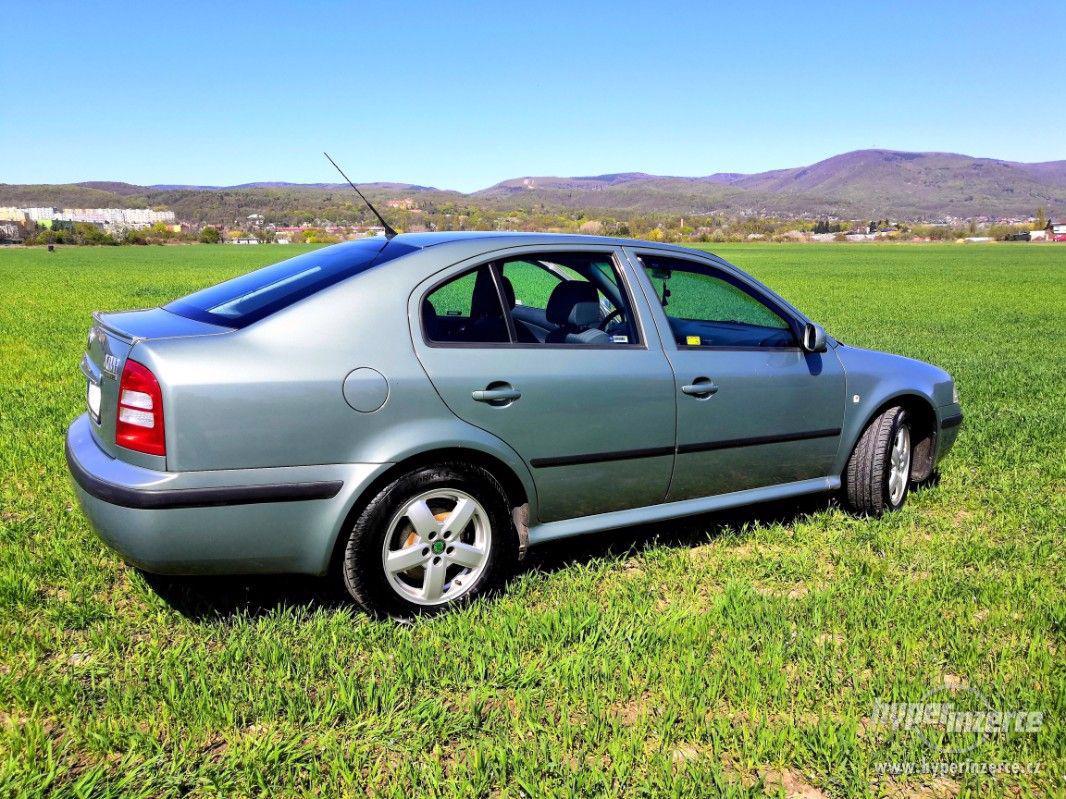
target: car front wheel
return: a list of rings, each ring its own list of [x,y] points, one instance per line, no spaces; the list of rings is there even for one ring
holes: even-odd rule
[[[473,464],[453,463],[421,467],[396,478],[377,493],[358,516],[349,533],[342,564],[343,579],[350,596],[374,615],[404,618],[463,604],[497,586],[511,564],[516,552],[516,541],[502,486],[487,470]]]
[[[844,492],[846,504],[854,512],[875,516],[898,509],[904,504],[910,485],[912,458],[911,431],[906,411],[901,407],[897,406],[888,409],[873,420],[864,431],[849,460],[846,470]]]

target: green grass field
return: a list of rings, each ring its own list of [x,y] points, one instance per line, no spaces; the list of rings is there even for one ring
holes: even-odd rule
[[[722,245],[714,250],[767,282],[849,344],[886,349],[937,363],[957,377],[967,420],[938,486],[913,496],[902,513],[864,521],[817,501],[605,535],[538,550],[501,597],[412,626],[370,621],[317,579],[147,581],[96,540],[74,502],[63,458],[63,430],[84,406],[84,383],[77,368],[92,310],[150,306],[300,250],[292,246],[0,250],[0,796],[659,796],[1062,796],[1066,791],[1066,601],[1063,536],[1066,512],[1066,246]],[[944,687],[980,692],[997,709],[1043,712],[1039,732],[988,737],[963,755],[929,746],[916,734],[872,724],[874,702],[916,702]],[[1023,764],[1037,773],[995,776],[881,776],[878,763],[957,761]]]

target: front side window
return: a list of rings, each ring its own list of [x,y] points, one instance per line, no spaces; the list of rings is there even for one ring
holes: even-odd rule
[[[676,344],[680,347],[790,347],[796,344],[789,322],[776,310],[729,275],[693,261],[641,254],[640,260],[668,319]]]

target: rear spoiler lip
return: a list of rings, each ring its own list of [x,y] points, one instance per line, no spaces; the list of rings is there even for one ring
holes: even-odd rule
[[[133,345],[144,339],[133,335],[112,324],[105,321],[104,315],[111,312],[93,311],[92,314],[94,325],[112,334]],[[129,309],[132,311],[138,311],[155,310],[151,308],[145,308],[141,309]]]
[[[129,344],[131,348],[141,342],[150,340],[154,341],[175,338],[183,338],[191,335],[200,336],[208,336],[228,334],[234,332],[235,328],[199,321],[174,312],[165,307],[150,307],[135,309],[125,309],[118,311],[92,311],[93,327],[118,338]],[[163,318],[168,318],[196,328],[194,331],[172,329],[138,334],[131,332],[123,327],[121,320],[116,321],[107,317],[155,313],[159,312]]]

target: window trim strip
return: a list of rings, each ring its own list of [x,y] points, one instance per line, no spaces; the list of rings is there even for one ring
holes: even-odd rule
[[[508,305],[502,283],[502,278],[497,261],[494,260],[488,263],[488,267],[491,279],[494,285],[499,306],[501,313],[504,318],[509,338],[508,344],[512,345],[518,343],[517,331],[515,325],[512,315],[508,309]]]

